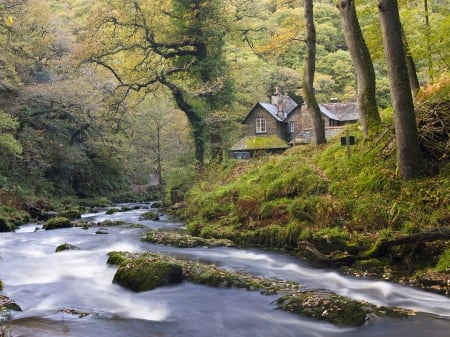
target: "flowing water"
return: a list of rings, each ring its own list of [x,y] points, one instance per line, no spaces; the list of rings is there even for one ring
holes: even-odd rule
[[[163,218],[159,221],[138,221],[145,208],[106,216],[104,212],[83,215],[84,220],[97,222],[107,219],[145,224],[146,228],[109,227],[106,234],[96,234],[97,229],[71,228],[45,231],[35,224],[24,225],[14,233],[0,233],[0,278],[5,285],[3,293],[16,301],[24,311],[11,313],[11,317],[4,319],[9,337],[151,337],[155,336],[180,337],[304,337],[367,336],[450,337],[450,299],[408,287],[385,282],[344,277],[330,270],[310,268],[303,262],[292,257],[260,250],[225,248],[206,248],[180,249],[146,243],[139,240],[149,228],[177,229],[182,225]],[[107,253],[114,250],[137,252],[149,251],[215,263],[218,267],[250,272],[261,276],[293,280],[310,288],[327,289],[357,299],[363,299],[378,305],[399,306],[416,310],[418,315],[404,319],[378,318],[369,320],[362,328],[339,327],[276,310],[274,303],[277,297],[244,290],[220,289],[186,283],[140,293],[131,292],[111,282],[117,267],[106,265]],[[69,243],[81,249],[55,253],[55,248],[62,243]]]

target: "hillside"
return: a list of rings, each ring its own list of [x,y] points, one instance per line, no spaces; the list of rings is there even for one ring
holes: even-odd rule
[[[281,249],[305,258],[358,275],[372,276],[425,286],[448,294],[448,274],[450,270],[450,192],[450,165],[448,154],[448,129],[449,104],[431,105],[418,114],[422,146],[428,161],[424,177],[418,180],[404,181],[398,177],[396,170],[395,139],[392,118],[387,112],[381,129],[364,139],[357,126],[349,127],[349,133],[357,138],[349,159],[345,147],[341,146],[339,137],[318,148],[311,145],[294,147],[281,155],[262,157],[245,161],[230,161],[210,168],[186,197],[186,207],[182,213],[192,234],[207,238],[226,238],[244,246],[257,246],[273,249]],[[434,132],[430,125],[436,125],[436,119],[444,126]]]

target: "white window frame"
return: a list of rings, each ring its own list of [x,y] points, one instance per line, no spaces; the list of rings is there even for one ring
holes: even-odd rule
[[[295,131],[295,123],[294,121],[290,121],[289,124],[289,129],[290,133],[294,133]]]
[[[267,132],[266,125],[266,119],[264,118],[256,118],[256,133],[258,134],[265,133]]]

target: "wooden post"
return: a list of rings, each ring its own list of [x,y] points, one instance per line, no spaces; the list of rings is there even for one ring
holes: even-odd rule
[[[346,136],[345,134],[346,140],[347,156],[349,160],[351,156],[350,147],[350,141],[349,130],[346,130]]]

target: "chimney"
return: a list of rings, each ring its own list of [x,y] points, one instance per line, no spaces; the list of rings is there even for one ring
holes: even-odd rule
[[[283,97],[279,91],[279,90],[278,86],[276,86],[274,95],[272,97],[272,104],[277,106],[277,114],[280,118],[284,118],[283,99]]]
[[[272,97],[272,103],[273,105],[277,105],[278,104],[278,100],[279,92],[278,86],[276,86],[275,91],[276,92],[272,95],[271,99]]]

